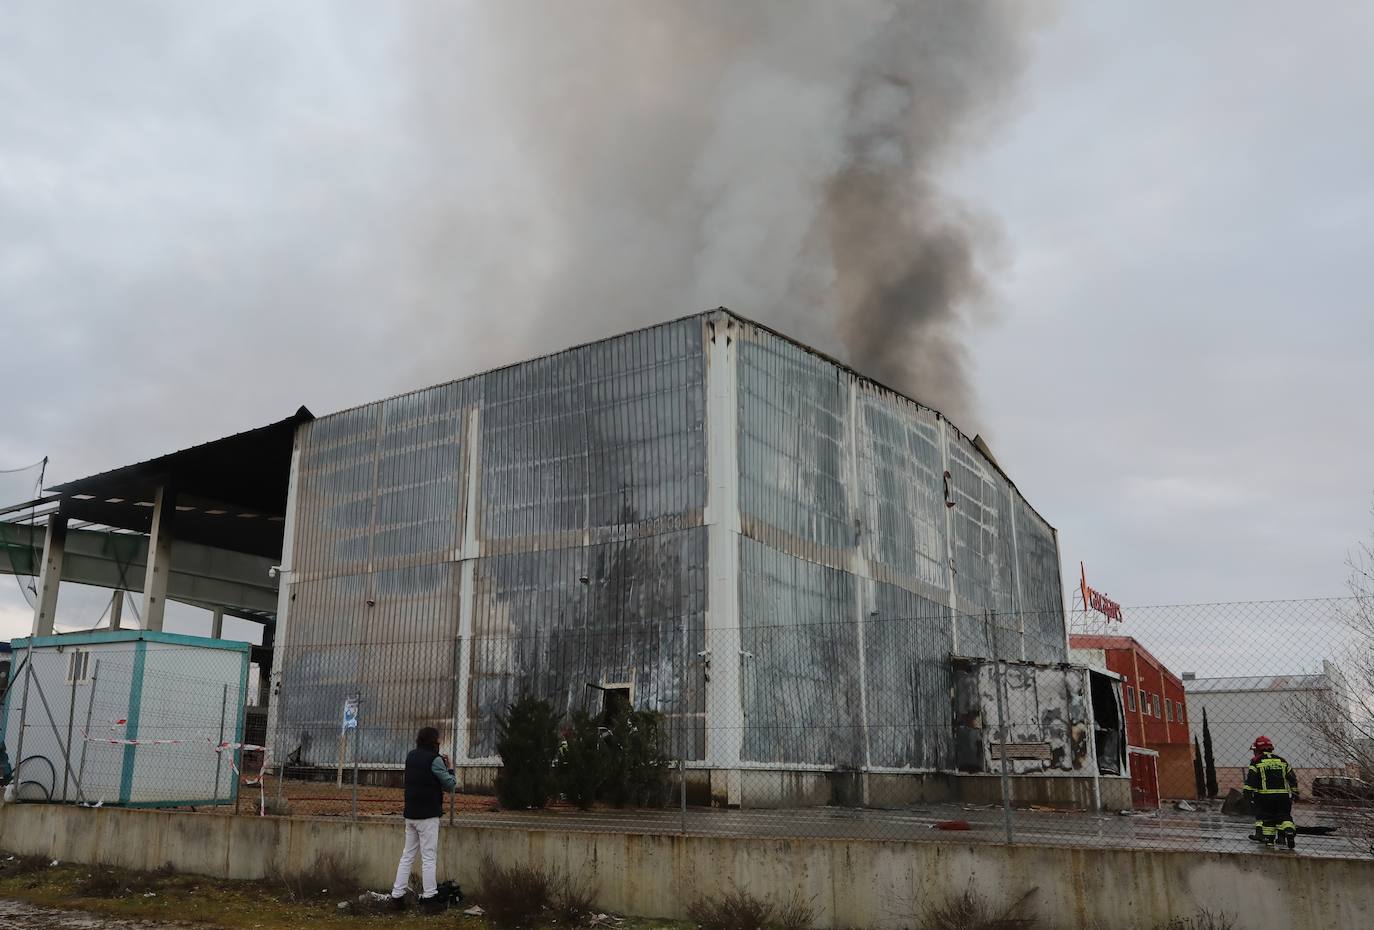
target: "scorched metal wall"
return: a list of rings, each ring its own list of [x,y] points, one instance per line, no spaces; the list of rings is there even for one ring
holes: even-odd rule
[[[549,698],[561,712],[600,705],[600,687],[629,687],[635,706],[665,713],[678,752],[709,765],[937,770],[953,768],[950,654],[1058,661],[1065,656],[1055,535],[978,448],[940,416],[760,326],[714,311],[326,417],[300,427],[288,603],[278,644],[280,676],[275,754],[299,750],[302,763],[332,763],[344,698],[361,696],[360,761],[398,765],[420,725],[452,732],[458,760],[494,762],[496,715],[523,692]]]
[[[455,732],[458,758],[481,760],[494,757],[494,716],[523,691],[550,697],[565,712],[600,698],[587,684],[630,683],[636,705],[664,711],[691,758],[701,753],[704,697],[686,660],[699,651],[705,606],[703,513],[705,478],[702,322],[694,317],[319,419],[302,427],[289,615],[280,649],[282,662],[275,751],[317,764],[332,761],[344,699],[360,695],[359,759],[368,764],[397,764],[424,724]]]

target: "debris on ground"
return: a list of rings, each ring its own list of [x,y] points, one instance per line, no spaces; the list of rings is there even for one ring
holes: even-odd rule
[[[1249,813],[1249,803],[1240,789],[1231,788],[1222,805],[1221,812],[1225,815],[1245,815]]]
[[[1193,804],[1186,800],[1179,800],[1175,806],[1177,810],[1187,812],[1195,812],[1198,808]]]
[[[973,828],[967,820],[944,820],[932,824],[932,829],[952,831],[967,831]]]
[[[473,905],[462,912],[465,916],[478,917],[485,915],[485,910],[481,907],[477,905]]]

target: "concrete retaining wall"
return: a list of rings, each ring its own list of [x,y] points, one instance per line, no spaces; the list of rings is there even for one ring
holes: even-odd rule
[[[938,843],[893,843],[841,840],[736,838],[462,827],[441,830],[440,872],[476,888],[481,857],[553,867],[595,886],[598,907],[646,917],[682,918],[690,900],[738,887],[760,896],[788,900],[796,890],[813,901],[820,927],[908,928],[925,903],[961,893],[971,886],[993,903],[1011,902],[1034,889],[1032,904],[1049,927],[1086,930],[1096,922],[1123,930],[1145,930],[1172,916],[1189,914],[1202,907],[1238,916],[1242,930],[1324,930],[1374,926],[1374,863],[1290,857]],[[151,870],[169,863],[179,871],[239,879],[256,879],[310,868],[324,854],[351,857],[365,883],[380,890],[391,884],[402,835],[396,823],[294,818],[267,818],[37,805],[0,806],[0,848],[78,862]]]

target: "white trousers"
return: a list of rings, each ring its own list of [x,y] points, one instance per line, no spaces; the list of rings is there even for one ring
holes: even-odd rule
[[[403,897],[407,889],[412,868],[417,852],[420,856],[423,887],[422,898],[429,898],[437,894],[436,867],[438,837],[440,825],[440,817],[424,819],[406,819],[404,848],[397,870],[392,896],[398,898]]]

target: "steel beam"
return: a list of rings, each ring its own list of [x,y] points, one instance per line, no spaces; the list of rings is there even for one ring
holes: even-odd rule
[[[222,607],[227,615],[258,621],[277,612],[278,582],[267,573],[275,560],[174,539],[166,595],[168,599],[211,609]],[[148,536],[100,530],[67,529],[60,579],[66,582],[141,593],[147,565]],[[0,574],[37,574],[45,561],[44,529],[24,524],[0,523],[0,538],[8,543],[9,557],[0,556]]]
[[[32,636],[47,636],[53,633],[58,594],[62,578],[67,534],[67,518],[59,513],[48,516],[44,541],[42,565],[39,577],[37,599],[35,603]]]

